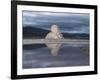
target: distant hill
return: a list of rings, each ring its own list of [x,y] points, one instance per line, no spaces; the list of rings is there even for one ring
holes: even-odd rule
[[[39,39],[37,38],[41,39],[39,38],[45,38],[45,36],[51,31],[38,28],[35,28],[31,26],[26,26],[24,27],[23,28],[23,38],[32,38]],[[64,37],[64,38],[68,38],[81,39],[89,39],[89,35],[87,34],[80,34],[82,33],[78,34],[77,32],[77,34],[63,33],[62,33]]]

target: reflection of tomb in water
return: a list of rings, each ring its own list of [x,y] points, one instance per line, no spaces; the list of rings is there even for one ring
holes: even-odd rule
[[[58,43],[54,44],[55,43],[46,43],[47,46],[50,50],[51,48],[51,54],[54,56],[58,56],[61,45],[61,43],[56,44]]]

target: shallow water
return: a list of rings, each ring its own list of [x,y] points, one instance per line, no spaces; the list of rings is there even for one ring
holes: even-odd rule
[[[61,67],[76,66],[85,66],[89,65],[89,49],[88,45],[81,45],[77,44],[79,45],[74,44],[76,45],[63,44],[58,48],[57,49],[56,53],[54,52],[53,54],[50,47],[49,49],[45,44],[36,44],[34,45],[27,45],[25,46],[24,44],[23,49],[23,67],[24,69],[33,68],[40,68],[55,67]],[[56,50],[56,48],[53,49]]]

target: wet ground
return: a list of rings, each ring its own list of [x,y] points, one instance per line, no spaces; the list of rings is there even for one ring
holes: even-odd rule
[[[23,61],[22,60],[23,64],[23,68],[25,69],[34,68],[41,68],[56,67],[61,67],[76,66],[85,66],[89,65],[89,49],[88,45],[84,44],[86,45],[82,44],[77,44],[71,45],[73,44],[69,45],[71,44],[62,44],[58,49],[57,47],[58,52],[57,50],[55,54],[55,52],[53,53],[51,48],[49,48],[44,44],[34,44],[36,45],[32,44],[34,45],[23,45],[23,59],[22,57]],[[54,51],[56,49],[55,47]]]

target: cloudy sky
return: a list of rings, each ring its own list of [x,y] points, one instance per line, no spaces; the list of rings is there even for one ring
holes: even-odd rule
[[[67,13],[53,12],[43,12],[39,11],[41,12],[33,11],[23,11],[23,20],[22,18],[23,22],[23,27],[28,26],[29,26],[45,29],[50,30],[51,26],[51,25],[56,24],[60,27],[62,31],[67,32],[74,32],[72,33],[76,32],[74,33],[78,32],[85,33],[89,33],[89,14],[86,14],[82,13],[84,14],[74,13]]]

